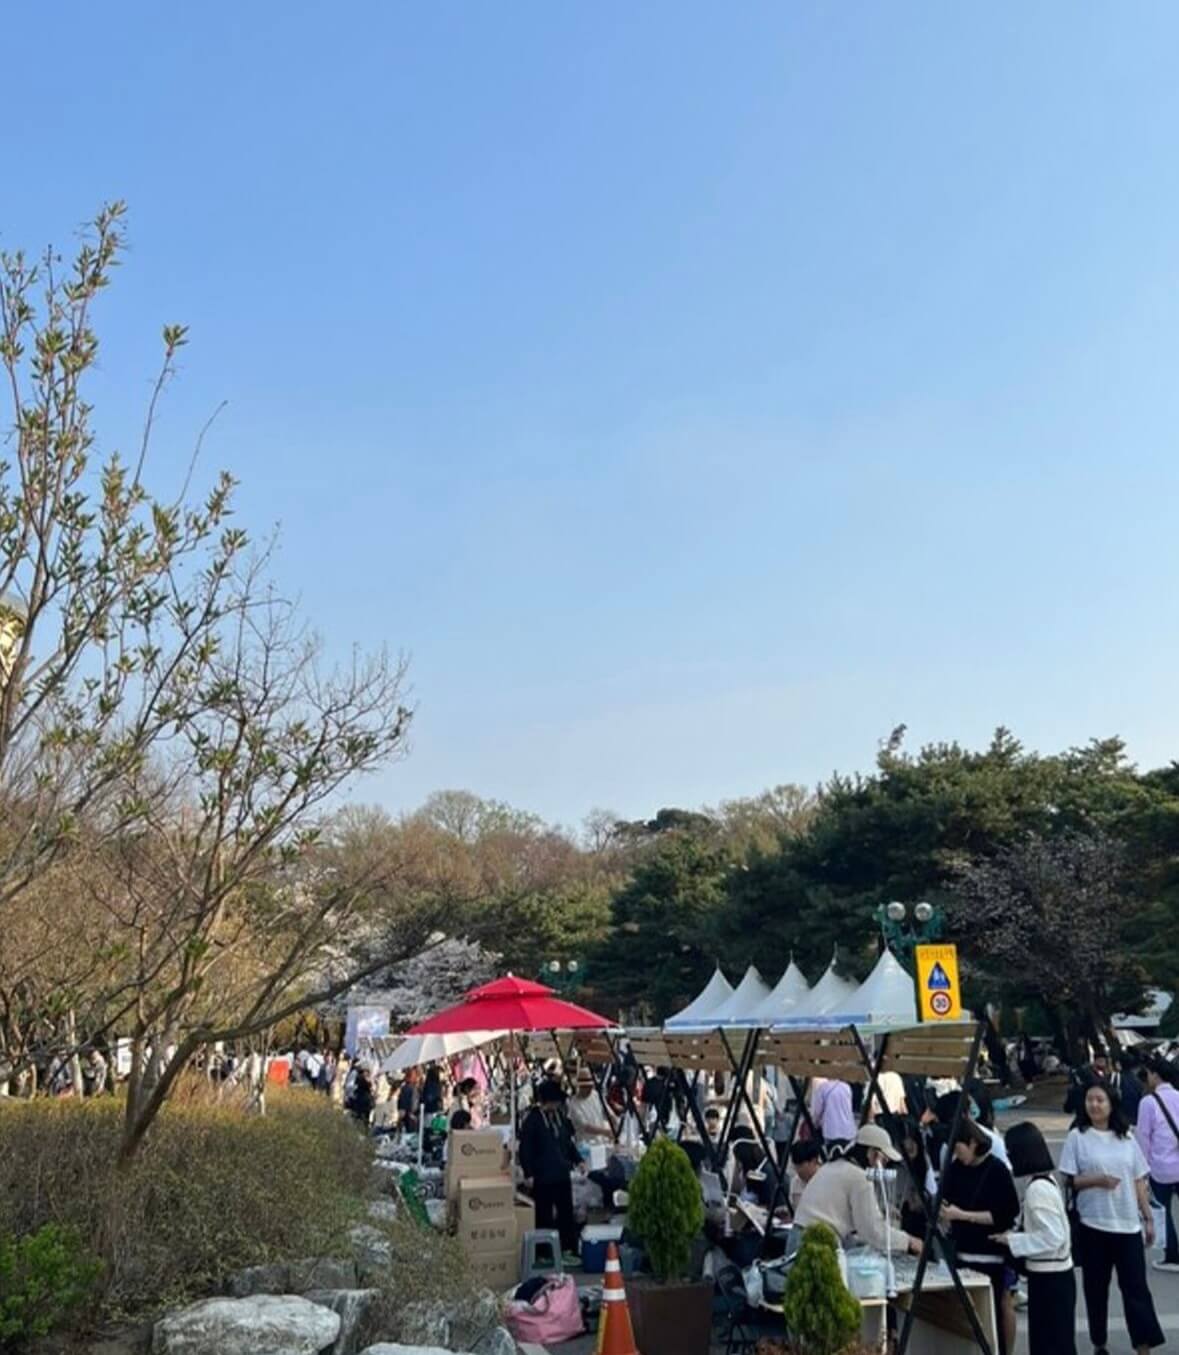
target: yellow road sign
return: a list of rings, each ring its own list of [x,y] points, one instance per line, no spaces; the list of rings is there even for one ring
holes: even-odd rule
[[[917,945],[915,952],[920,1013],[922,1021],[961,1020],[962,1011],[957,952],[956,946],[951,944]]]

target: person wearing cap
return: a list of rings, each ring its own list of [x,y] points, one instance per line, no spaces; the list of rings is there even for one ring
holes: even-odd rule
[[[895,1227],[886,1219],[878,1202],[874,1184],[867,1172],[888,1163],[900,1163],[901,1157],[883,1127],[869,1124],[860,1127],[852,1144],[840,1155],[820,1166],[807,1185],[799,1203],[787,1253],[797,1250],[804,1229],[812,1224],[823,1223],[830,1227],[845,1246],[853,1236],[860,1242],[880,1251],[921,1253],[923,1241]]]

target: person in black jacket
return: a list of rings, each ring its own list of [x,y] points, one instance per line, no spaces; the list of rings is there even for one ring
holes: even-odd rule
[[[565,1093],[560,1084],[551,1078],[539,1084],[534,1102],[522,1124],[519,1142],[519,1162],[534,1199],[536,1229],[558,1229],[563,1250],[572,1260],[578,1255],[579,1233],[574,1217],[571,1172],[582,1165],[571,1124],[565,1112]]]
[[[1020,1202],[1011,1171],[991,1153],[991,1138],[969,1118],[963,1118],[951,1147],[951,1158],[945,1170],[940,1223],[949,1228],[959,1263],[985,1274],[991,1281],[998,1321],[999,1355],[1009,1355],[1015,1344],[1015,1314],[1013,1297],[1006,1283],[1008,1264],[1006,1249],[993,1238],[1010,1230],[1020,1215]]]

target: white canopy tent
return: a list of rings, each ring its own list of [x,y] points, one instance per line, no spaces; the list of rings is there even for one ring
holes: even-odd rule
[[[778,1024],[801,1026],[813,1025],[817,1018],[826,1018],[832,1013],[846,1011],[858,985],[836,974],[834,958],[824,974],[805,998],[801,1000],[788,1017]]]
[[[665,1022],[665,1029],[676,1029],[699,1028],[702,1022],[706,1025],[712,1014],[733,996],[735,991],[718,966],[703,991],[686,1007]]]
[[[804,975],[791,957],[789,964],[773,990],[756,1006],[747,1019],[737,1023],[754,1028],[771,1027],[777,1023],[788,1018],[810,994],[810,986]]]
[[[741,1026],[749,1024],[753,1013],[770,995],[770,989],[754,965],[750,965],[735,991],[708,1018],[708,1026]]]
[[[854,1025],[864,1031],[873,1031],[895,1027],[911,1027],[917,1024],[916,994],[913,978],[901,965],[891,951],[886,949],[869,976],[849,998],[835,1009],[819,1016],[823,1024]]]

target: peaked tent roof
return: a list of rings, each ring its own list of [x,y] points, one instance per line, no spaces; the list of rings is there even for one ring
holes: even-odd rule
[[[796,964],[792,956],[789,964],[774,988],[750,1014],[748,1021],[743,1023],[751,1026],[768,1027],[789,1017],[810,994],[810,986],[803,973]]]
[[[913,978],[905,970],[890,950],[886,949],[871,973],[847,1004],[846,1009],[856,1024],[870,1026],[910,1026],[917,1024],[916,996]]]
[[[718,966],[706,986],[698,996],[682,1010],[668,1019],[665,1025],[669,1027],[698,1025],[701,1021],[706,1019],[733,995],[734,989]]]
[[[755,966],[750,965],[737,988],[727,1000],[711,1014],[710,1025],[740,1025],[749,1021],[755,1009],[763,1003],[770,994],[770,990]]]
[[[830,1013],[844,1010],[857,990],[858,985],[836,974],[834,958],[821,978],[803,1001],[802,999],[782,1024],[802,1025],[821,1017],[825,1018]]]
[[[808,1004],[805,1011],[799,1008],[781,1024],[792,1026],[818,1025],[825,1026],[855,1025],[863,1030],[917,1025],[916,1000],[913,979],[887,949],[866,980],[851,992],[824,1005],[824,1010],[814,1010],[814,1004]],[[830,967],[823,981],[829,977],[846,986],[846,980],[839,980]]]

